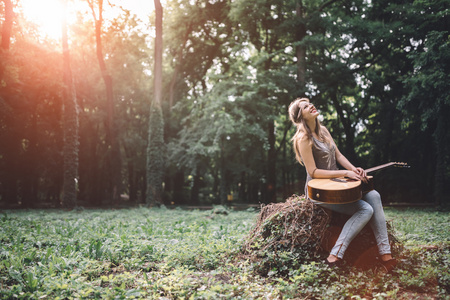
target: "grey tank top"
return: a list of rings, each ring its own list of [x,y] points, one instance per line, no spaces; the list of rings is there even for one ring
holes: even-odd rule
[[[335,148],[334,144],[329,145],[326,143],[313,138],[313,142],[312,151],[316,166],[317,169],[334,170],[338,170],[336,162]],[[307,171],[307,177],[305,187],[305,194],[309,199],[308,195],[307,186],[308,182],[312,179],[309,173]]]

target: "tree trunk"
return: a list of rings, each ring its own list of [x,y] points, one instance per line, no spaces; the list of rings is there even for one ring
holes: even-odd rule
[[[149,129],[149,134],[147,150],[147,183],[146,202],[148,206],[160,205],[162,202],[164,171],[164,152],[164,122],[161,105],[162,95],[162,54],[163,50],[162,45],[162,31],[163,9],[159,0],[155,0],[155,22],[156,26],[155,49],[154,80],[154,97],[150,112]]]
[[[180,68],[183,62],[183,50],[185,47],[189,37],[189,35],[191,32],[192,25],[190,23],[189,26],[188,26],[184,37],[184,41],[182,47],[181,45],[177,54],[177,60],[172,77],[169,88],[169,112],[171,111],[170,110],[173,106],[175,101],[174,100],[175,88]]]
[[[240,180],[239,184],[238,195],[237,199],[241,202],[247,202],[248,199],[246,189],[247,191],[248,187],[246,180],[247,175],[245,171],[242,171],[241,173]]]
[[[224,144],[224,140],[222,137],[222,143],[220,157],[220,167],[219,165],[220,171],[219,194],[219,198],[221,206],[222,205],[226,205],[227,201],[227,194],[228,194],[227,190],[228,183],[227,185],[226,167],[226,163],[224,155],[224,148],[223,150]]]
[[[134,151],[124,143],[123,145],[124,147],[126,158],[127,163],[128,179],[128,193],[129,199],[128,199],[130,203],[137,204],[138,188],[137,176],[134,164],[134,159],[136,156]]]
[[[343,109],[341,105],[337,99],[337,96],[335,92],[331,92],[330,96],[334,106],[340,118],[344,128],[345,136],[345,147],[344,151],[348,160],[354,164],[357,164],[358,158],[356,154],[354,142],[355,138],[355,132],[353,127],[349,118],[345,116]]]
[[[138,189],[136,178],[133,162],[129,161],[128,164],[128,182],[129,202],[133,204],[137,204],[137,198],[138,192],[137,187]]]
[[[149,127],[149,134],[147,152],[147,180],[146,203],[149,206],[153,206],[162,204],[164,169],[164,152],[165,154],[164,146],[163,117],[161,108],[153,104],[150,114]]]
[[[6,66],[5,65],[7,62],[9,54],[10,41],[11,37],[11,33],[13,22],[14,14],[13,10],[13,6],[11,0],[3,0],[5,4],[5,17],[2,28],[2,35],[0,55],[0,83],[2,82],[4,70]]]
[[[94,125],[92,121],[87,118],[85,118],[83,130],[80,130],[80,139],[79,172],[80,176],[79,187],[79,199],[90,203],[85,203],[87,204],[95,206],[101,206],[101,200],[104,196],[104,185],[102,183],[102,177],[101,170],[103,162],[97,146],[97,141],[101,139],[98,126]]]
[[[37,164],[39,157],[38,158],[37,141],[37,119],[36,112],[37,108],[35,104],[31,108],[30,124],[28,130],[26,134],[28,142],[26,149],[23,154],[23,157],[21,167],[22,182],[21,186],[22,198],[22,207],[29,208],[36,207],[37,203],[37,184],[38,186]]]
[[[191,189],[190,198],[190,204],[193,205],[199,205],[199,195],[201,180],[200,181],[200,176],[199,174],[195,174],[193,178],[193,185]]]
[[[13,6],[11,0],[2,0],[5,4],[5,9],[4,7],[5,13],[5,19],[3,23],[2,31],[2,35],[1,48],[4,50],[9,50],[11,31],[13,23],[14,12],[13,11]]]
[[[268,151],[267,170],[267,177],[266,192],[265,203],[276,202],[276,161],[275,138],[275,128],[274,121],[269,121],[268,126],[268,139],[269,147]]]
[[[1,194],[2,200],[13,206],[17,205],[18,199],[18,184],[19,170],[18,166],[20,150],[19,151],[20,142],[20,138],[13,129],[21,123],[7,106],[8,110],[3,108],[8,105],[2,105],[2,111],[1,109],[2,118],[9,128],[2,137],[3,156],[4,168],[9,172],[3,172],[4,174],[2,180],[3,184]],[[5,4],[5,15],[2,28],[2,35],[0,53],[0,103],[7,99],[10,92],[9,89],[8,82],[4,82],[4,71],[8,63],[10,43],[14,14],[11,0],[3,0]]]
[[[304,45],[296,45],[297,68],[297,80],[299,84],[301,89],[304,90],[306,81],[306,49]],[[303,40],[306,35],[306,30],[303,12],[303,4],[301,0],[298,0],[296,7],[296,15],[300,23],[296,31],[296,41],[299,42]]]
[[[16,206],[18,202],[18,178],[20,173],[18,167],[19,155],[20,151],[18,146],[20,142],[18,138],[11,133],[8,133],[5,137],[4,141],[5,141],[4,151],[4,155],[3,159],[5,160],[4,166],[5,170],[11,170],[7,172],[4,172],[2,180],[2,200],[6,202],[9,206]]]
[[[62,30],[63,62],[63,80],[64,84],[63,91],[63,121],[64,141],[63,152],[64,160],[63,205],[68,208],[73,208],[77,206],[78,172],[79,135],[79,128],[78,113],[75,88],[72,75],[68,42],[67,27],[66,19],[63,17]],[[64,12],[66,11],[67,1],[63,1],[64,8]]]
[[[184,189],[184,172],[181,170],[177,170],[173,175],[171,179],[172,185],[172,198],[171,202],[176,203],[185,204],[189,200],[185,198]],[[199,183],[203,182],[201,180],[199,175],[198,178]],[[195,183],[195,177],[194,179],[194,185]]]
[[[109,148],[107,151],[107,169],[109,176],[109,181],[108,194],[105,204],[117,204],[119,199],[121,186],[121,166],[120,147],[118,137],[118,129],[115,123],[113,88],[112,78],[108,72],[104,59],[101,32],[102,34],[103,12],[103,0],[98,0],[98,20],[95,13],[93,0],[89,0],[89,4],[94,18],[95,24],[96,48],[97,59],[101,73],[101,75],[105,85],[107,118],[106,127],[106,138]]]
[[[447,165],[445,159],[447,153],[446,132],[445,123],[446,115],[444,112],[444,106],[439,111],[437,118],[437,122],[435,131],[433,135],[436,151],[436,162],[435,173],[434,196],[436,204],[443,204],[444,197],[445,179],[445,170]]]
[[[159,106],[161,106],[162,90],[162,66],[163,44],[163,39],[162,34],[163,26],[162,22],[163,20],[163,9],[159,0],[155,0],[155,9],[156,17],[155,23],[156,27],[155,48],[155,96],[154,102]]]

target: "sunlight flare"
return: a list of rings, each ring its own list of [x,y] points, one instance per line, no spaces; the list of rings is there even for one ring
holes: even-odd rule
[[[63,5],[61,0],[42,0],[38,1],[34,0],[22,0],[21,4],[25,17],[34,23],[39,26],[39,31],[44,37],[48,37],[56,40],[61,38],[61,25],[64,15],[63,9]]]

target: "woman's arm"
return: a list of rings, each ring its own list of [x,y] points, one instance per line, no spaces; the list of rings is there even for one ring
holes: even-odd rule
[[[330,133],[326,129],[326,132],[330,138],[331,142],[333,143],[336,148],[336,159],[341,166],[348,170],[333,170],[317,169],[313,155],[312,150],[312,146],[310,142],[306,136],[302,137],[299,142],[300,144],[300,153],[303,162],[307,171],[311,178],[326,179],[331,178],[346,177],[357,180],[365,180],[366,175],[364,170],[360,168],[356,168],[341,154],[336,145],[335,145]]]
[[[299,143],[300,143],[299,148],[303,163],[309,175],[313,178],[333,178],[342,177],[346,176],[349,177],[349,172],[351,171],[345,170],[333,170],[317,169],[313,155],[312,150],[312,146],[307,138],[305,136],[300,139]]]
[[[335,147],[335,154],[337,163],[347,170],[352,172],[345,175],[345,176],[353,179],[362,180],[365,182],[367,181],[367,175],[363,168],[358,167],[358,168],[353,165],[339,150],[327,129],[325,128],[326,131],[331,140]]]
[[[343,167],[347,169],[350,173],[345,176],[348,177],[352,179],[361,180],[365,182],[367,182],[367,175],[364,169],[360,168],[361,167],[356,167],[348,161],[348,159],[339,151],[337,147],[336,148],[336,159],[339,164]]]

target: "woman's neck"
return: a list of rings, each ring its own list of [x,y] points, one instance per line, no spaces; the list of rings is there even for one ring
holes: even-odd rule
[[[306,121],[307,125],[311,131],[311,133],[315,133],[316,129],[316,121],[317,120],[314,119]]]

